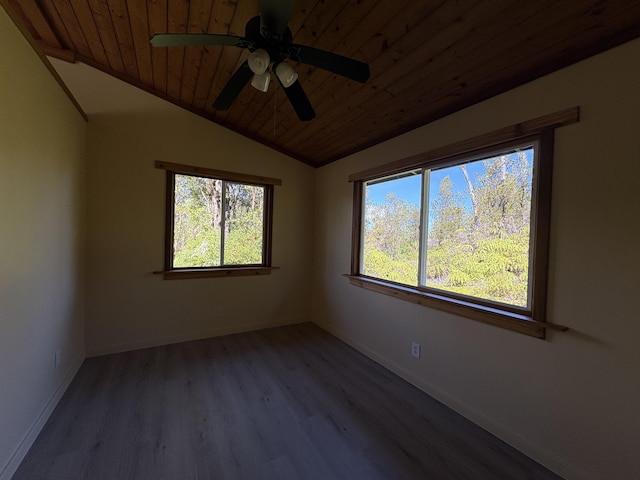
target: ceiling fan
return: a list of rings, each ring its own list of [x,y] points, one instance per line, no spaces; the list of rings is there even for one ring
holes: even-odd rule
[[[260,0],[260,15],[249,20],[246,25],[244,37],[221,34],[191,34],[185,33],[157,34],[152,37],[151,44],[156,47],[183,46],[233,46],[247,49],[251,52],[248,58],[233,75],[215,100],[213,107],[218,110],[228,110],[249,80],[256,89],[267,92],[270,80],[270,65],[300,120],[305,121],[314,119],[315,113],[298,79],[298,75],[286,61],[289,60],[314,66],[362,83],[366,82],[370,75],[369,66],[365,63],[327,51],[293,43],[288,23],[295,0]]]

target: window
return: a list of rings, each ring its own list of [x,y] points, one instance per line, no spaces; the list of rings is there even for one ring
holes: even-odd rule
[[[273,192],[273,186],[281,184],[280,180],[162,162],[156,162],[156,167],[167,170],[167,203],[165,268],[163,272],[166,278],[268,274],[271,267],[271,235]]]
[[[351,280],[353,284],[420,304],[430,306],[542,338],[545,328],[566,329],[545,322],[545,310],[551,173],[554,124],[540,129],[540,118],[512,129],[524,133],[515,136],[505,129],[501,135],[492,134],[353,175],[349,178],[354,182],[354,226]],[[564,112],[567,122],[577,121],[578,108]],[[542,118],[557,121],[557,114]],[[525,133],[527,129],[534,130],[530,136]]]
[[[360,274],[405,284],[436,289],[517,307],[528,307],[530,303],[529,273],[531,232],[531,204],[533,173],[532,167],[536,156],[537,141],[493,153],[485,158],[463,160],[459,163],[415,170],[364,183],[362,256]]]

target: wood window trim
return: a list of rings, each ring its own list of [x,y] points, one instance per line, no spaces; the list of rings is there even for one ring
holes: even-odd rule
[[[155,161],[155,168],[166,170],[174,173],[181,174],[194,175],[212,178],[233,182],[260,185],[282,185],[282,180],[274,178],[226,171],[207,168],[160,161]]]
[[[245,266],[238,267],[222,267],[200,268],[188,268],[154,272],[154,274],[162,274],[166,280],[187,279],[222,277],[252,276],[263,275],[270,275],[271,271],[279,267]]]
[[[366,181],[386,175],[390,175],[415,168],[427,166],[447,158],[468,154],[477,150],[488,148],[504,143],[539,134],[544,131],[579,122],[580,108],[576,106],[564,110],[506,127],[484,134],[389,163],[352,174],[348,177],[348,182]]]
[[[567,327],[546,322],[547,272],[550,215],[551,207],[551,182],[553,162],[553,145],[555,128],[579,122],[580,111],[578,106],[507,127],[410,157],[352,174],[347,179],[354,184],[353,202],[351,271],[346,276],[352,285],[413,303],[429,307],[538,338],[545,339],[546,329],[566,331]],[[405,285],[360,274],[363,185],[367,181],[413,169],[438,165],[460,158],[534,136],[539,138],[540,156],[544,160],[538,162],[538,183],[532,203],[532,231],[536,232],[532,247],[532,289],[530,310],[520,313],[515,310],[462,298],[452,294],[422,287]]]
[[[431,292],[427,292],[417,287],[412,287],[361,275],[354,275],[346,274],[350,284],[362,288],[416,304],[435,309],[524,334],[538,338],[545,338],[545,329],[550,328],[560,331],[566,331],[567,327],[534,320],[525,315],[480,305],[474,302],[467,302]]]
[[[155,168],[166,170],[166,185],[165,250],[164,269],[152,273],[162,275],[165,280],[188,279],[220,277],[255,276],[270,275],[272,270],[280,268],[272,266],[272,242],[274,185],[282,185],[282,180],[274,178],[219,170],[202,167],[159,161],[154,161]],[[229,265],[210,267],[178,268],[172,268],[174,203],[175,174],[183,174],[211,178],[224,181],[255,185],[264,187],[264,214],[263,247],[263,263],[258,265]]]

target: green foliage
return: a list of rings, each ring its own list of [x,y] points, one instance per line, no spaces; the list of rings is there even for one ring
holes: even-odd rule
[[[181,249],[176,251],[174,255],[174,267],[197,267],[216,266],[220,265],[220,234],[219,229],[214,229],[210,227],[193,233],[193,235],[189,236]]]
[[[415,284],[417,280],[417,268],[418,256],[408,256],[402,259],[394,259],[390,257],[385,253],[374,249],[365,250],[364,261],[364,274],[404,284]]]
[[[257,264],[262,263],[262,241],[263,237],[262,218],[262,212],[256,209],[248,211],[242,215],[230,221],[229,228],[229,232],[226,236],[225,247],[225,264],[230,265]]]
[[[419,228],[420,213],[417,206],[397,198],[395,195],[389,195],[384,204],[378,205],[368,202],[365,211],[364,274],[406,284],[416,284],[418,277]]]

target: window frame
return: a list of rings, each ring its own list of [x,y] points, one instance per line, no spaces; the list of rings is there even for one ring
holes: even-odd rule
[[[268,275],[276,267],[272,266],[272,238],[274,186],[283,184],[280,179],[225,171],[166,162],[156,161],[155,168],[166,170],[166,185],[164,270],[155,273],[163,274],[165,279],[201,278],[239,276]],[[177,174],[220,180],[224,182],[258,186],[264,188],[263,223],[262,263],[246,265],[230,265],[195,267],[173,267],[174,250],[175,176]]]
[[[423,259],[428,258],[427,249],[427,242],[429,227],[430,204],[428,206],[430,176],[432,171],[453,167],[500,156],[509,153],[530,148],[534,150],[534,163],[532,167],[537,164],[540,157],[540,135],[534,135],[467,153],[430,161],[417,168],[413,168],[401,173],[363,181],[363,187],[371,182],[378,183],[406,176],[421,175],[421,201],[419,242],[418,281],[415,288],[422,291],[443,294],[443,296],[450,296],[460,301],[466,301],[479,304],[485,307],[495,308],[515,313],[531,314],[529,307],[522,307],[482,298],[470,296],[428,286],[422,281],[426,279],[426,266]],[[539,168],[533,168],[532,177],[531,220],[535,218]],[[535,242],[537,225],[532,220],[530,224],[529,251],[534,252],[536,248]],[[361,248],[358,273],[364,277],[393,282],[389,280],[362,274],[364,257],[364,252]],[[532,302],[535,282],[531,282],[528,288],[528,300]],[[365,243],[364,230],[364,222],[361,222],[360,232],[360,241],[361,245]],[[533,272],[533,254],[529,258],[529,271]],[[361,217],[364,217],[366,205],[363,197]]]
[[[544,338],[548,328],[565,332],[566,327],[547,322],[546,310],[551,200],[551,187],[555,128],[579,122],[579,106],[568,109],[498,130],[450,145],[350,175],[348,180],[353,183],[353,202],[351,264],[350,273],[346,275],[352,285],[407,301],[539,338]],[[538,143],[533,168],[530,229],[531,229],[529,260],[530,296],[528,308],[522,308],[424,286],[412,286],[360,274],[363,255],[364,204],[364,187],[366,182],[418,169],[432,169],[461,164],[476,158],[486,158],[494,152],[498,154],[510,148],[533,142]],[[424,179],[421,192],[424,196]],[[421,228],[421,250],[423,233]]]

